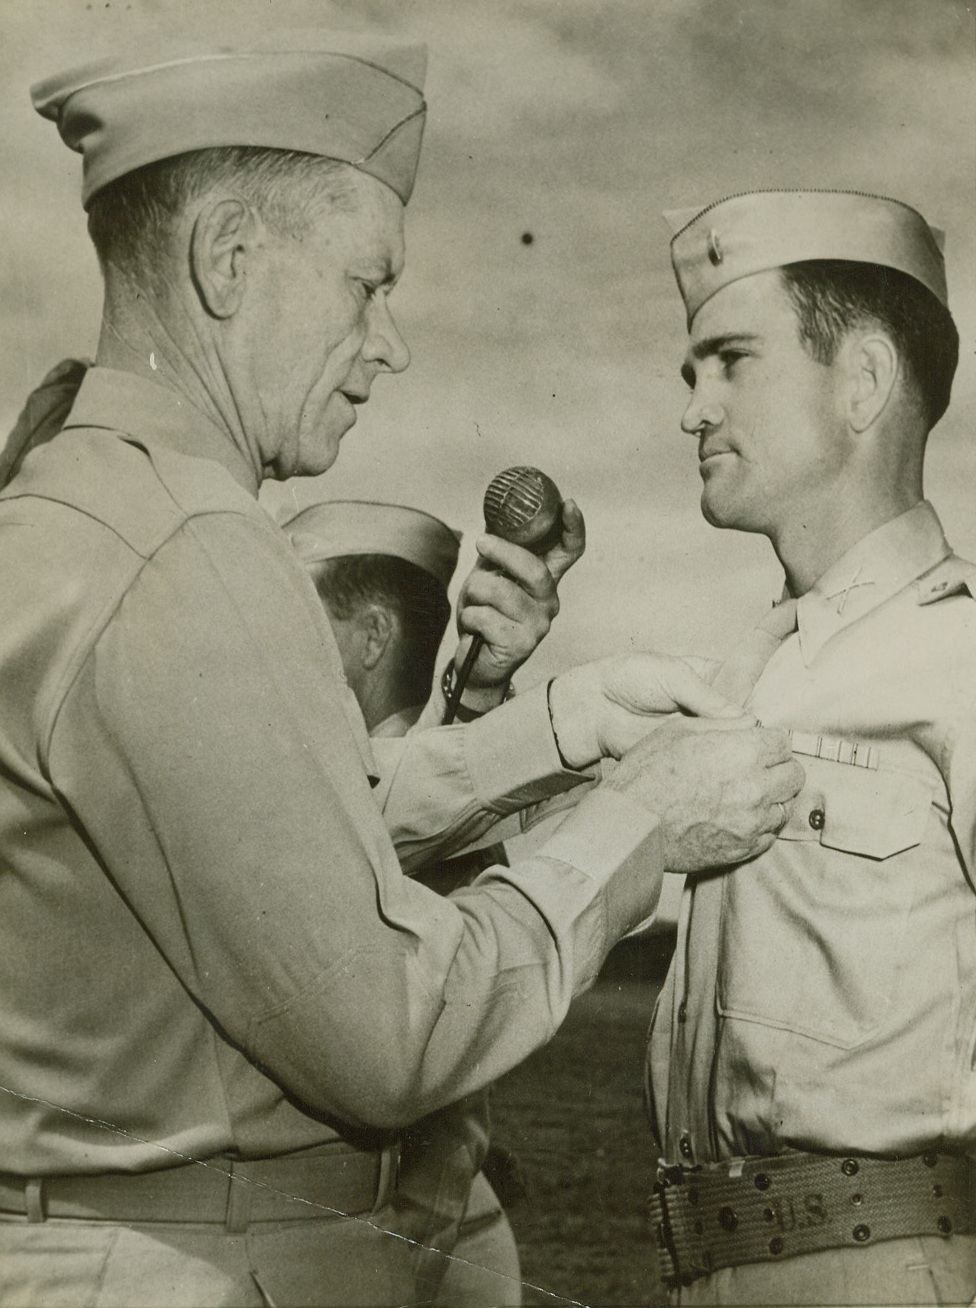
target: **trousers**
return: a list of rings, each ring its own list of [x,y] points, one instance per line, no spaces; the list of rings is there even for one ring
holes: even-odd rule
[[[787,1259],[780,1263],[747,1264],[721,1270],[672,1292],[673,1305],[747,1305],[752,1308],[762,1305],[922,1305],[970,1305],[976,1298],[976,1235],[954,1235],[950,1238],[918,1237],[892,1240],[861,1248],[825,1250]]]
[[[413,1303],[414,1280],[408,1244],[375,1226],[368,1217],[255,1223],[242,1232],[229,1232],[218,1224],[162,1222],[122,1225],[110,1222],[54,1218],[34,1225],[19,1217],[0,1216],[0,1308],[374,1308]]]
[[[473,1184],[458,1238],[437,1291],[434,1308],[517,1308],[522,1302],[519,1258],[512,1229],[500,1203],[485,1176],[479,1173]]]

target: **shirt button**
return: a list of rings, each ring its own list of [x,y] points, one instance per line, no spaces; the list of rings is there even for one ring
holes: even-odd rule
[[[687,1019],[687,1002],[683,999],[679,1005],[677,1016],[679,1022],[685,1022]]]
[[[816,808],[810,811],[808,819],[809,825],[813,830],[818,831],[823,829],[825,822],[825,811],[821,808]]]
[[[691,1140],[687,1133],[683,1133],[680,1138],[679,1143],[679,1149],[683,1158],[690,1160],[693,1156],[693,1152]]]

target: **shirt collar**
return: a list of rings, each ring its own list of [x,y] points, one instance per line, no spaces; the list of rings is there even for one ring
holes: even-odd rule
[[[91,367],[85,375],[64,428],[91,427],[119,431],[140,441],[157,442],[189,457],[210,459],[220,463],[249,494],[257,495],[258,481],[254,470],[227,434],[191,404],[187,398],[166,384],[154,382],[131,373],[103,367]]]
[[[827,570],[798,602],[797,622],[804,663],[808,666],[825,643],[838,632],[878,606],[951,554],[936,512],[926,500],[921,502],[879,527],[861,539]]]

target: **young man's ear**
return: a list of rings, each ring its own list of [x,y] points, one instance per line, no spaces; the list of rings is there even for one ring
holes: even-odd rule
[[[371,603],[364,606],[359,615],[362,666],[367,670],[371,670],[377,666],[390,644],[396,629],[396,618],[389,610],[380,604]]]
[[[893,344],[885,334],[878,331],[854,335],[841,347],[845,357],[847,384],[847,419],[852,429],[858,433],[864,432],[876,422],[888,405],[899,377],[899,356]]]
[[[204,204],[193,224],[190,247],[191,274],[202,304],[211,316],[218,319],[229,319],[237,312],[243,296],[247,259],[256,236],[257,218],[250,206],[238,197],[224,197]]]

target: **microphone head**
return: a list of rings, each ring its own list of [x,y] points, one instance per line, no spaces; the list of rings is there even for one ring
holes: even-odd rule
[[[486,529],[489,533],[527,549],[538,555],[546,554],[562,537],[562,497],[554,482],[537,468],[526,466],[517,466],[505,470],[496,475],[488,486],[484,500],[484,513]]]

